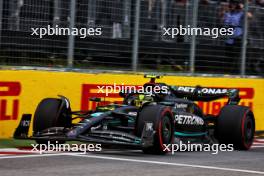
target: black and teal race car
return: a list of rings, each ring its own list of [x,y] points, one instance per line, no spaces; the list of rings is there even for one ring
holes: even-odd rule
[[[33,135],[28,137],[28,131],[31,120],[31,114],[24,114],[18,127],[15,132],[14,137],[18,139],[34,139],[38,143],[57,142],[62,143],[66,141],[80,141],[90,143],[98,143],[110,147],[141,149],[146,153],[161,154],[168,152],[165,148],[168,144],[173,144],[175,139],[183,140],[187,138],[189,139],[205,141],[209,143],[232,144],[236,150],[249,150],[253,142],[255,131],[255,121],[253,112],[247,107],[238,105],[240,100],[238,89],[213,88],[195,86],[197,87],[181,86],[171,86],[164,83],[157,83],[155,80],[161,76],[151,76],[147,75],[146,78],[150,78],[150,81],[143,86],[144,88],[151,87],[166,87],[166,92],[140,92],[136,90],[128,92],[120,92],[120,96],[123,97],[123,104],[111,104],[104,106],[97,106],[95,111],[72,111],[69,100],[65,97],[61,96],[58,98],[46,98],[41,101],[36,109],[33,120]],[[222,98],[228,98],[227,104],[223,107],[218,115],[214,115],[204,114],[202,110],[195,102],[198,101],[213,101]],[[90,101],[100,102],[102,99],[94,97]],[[80,119],[78,123],[73,123],[73,119]]]

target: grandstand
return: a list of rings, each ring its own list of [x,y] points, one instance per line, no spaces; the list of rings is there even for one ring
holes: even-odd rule
[[[227,39],[223,37],[214,38],[206,36],[178,36],[172,39],[162,35],[162,28],[169,27],[187,26],[198,27],[219,28],[225,26],[220,13],[225,13],[230,1],[188,0],[75,0],[0,0],[0,14],[0,48],[0,66],[23,66],[65,68],[65,67],[87,69],[134,71],[157,71],[173,73],[210,74],[232,74],[244,76],[249,75],[264,76],[264,7],[259,0],[246,2],[241,12],[253,14],[250,19],[244,18],[242,22],[244,29],[241,45],[232,51],[239,58],[235,60],[227,54],[228,50],[225,43]],[[72,26],[79,28],[99,27],[103,29],[102,36],[90,36],[85,38],[65,36],[46,36],[42,38],[31,35],[33,28],[41,28],[49,26],[67,27]]]

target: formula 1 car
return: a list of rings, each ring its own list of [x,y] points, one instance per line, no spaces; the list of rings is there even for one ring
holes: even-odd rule
[[[111,104],[103,106],[97,106],[95,110],[87,111],[72,111],[69,100],[65,97],[55,98],[46,98],[41,101],[35,111],[33,122],[33,136],[27,137],[31,119],[31,114],[24,114],[19,125],[13,136],[18,139],[35,139],[37,143],[58,142],[62,143],[66,141],[80,141],[90,143],[99,143],[106,146],[125,148],[142,149],[145,153],[158,154],[166,154],[165,145],[173,144],[175,139],[182,139],[186,138],[197,139],[213,139],[208,141],[218,142],[220,144],[233,144],[234,148],[238,150],[249,150],[252,144],[255,132],[255,121],[253,113],[248,107],[238,105],[240,98],[238,89],[212,88],[196,86],[197,87],[181,86],[170,86],[163,83],[156,83],[156,80],[161,76],[145,75],[146,78],[151,78],[150,82],[144,84],[143,89],[145,90],[149,87],[155,88],[151,90],[167,90],[162,92],[146,91],[140,92],[136,90],[125,92],[120,92],[120,96],[123,97],[123,104]],[[222,98],[228,98],[227,104],[223,107],[218,115],[204,114],[202,110],[195,102],[202,101],[206,102],[216,100]],[[103,101],[96,97],[89,100],[97,102]],[[75,119],[81,119],[77,124],[71,123]]]

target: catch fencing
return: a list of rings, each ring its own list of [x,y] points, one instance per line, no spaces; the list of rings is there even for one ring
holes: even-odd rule
[[[0,66],[38,66],[42,67],[99,70],[110,70],[155,72],[193,74],[225,74],[245,76],[250,75],[264,76],[264,10],[263,5],[254,1],[250,2],[246,1],[237,9],[242,15],[238,27],[242,32],[237,37],[221,35],[216,36],[212,33],[209,35],[165,35],[165,31],[171,28],[209,28],[211,32],[215,29],[227,28],[226,20],[230,10],[229,3],[225,2],[209,0],[66,0],[0,0]],[[38,35],[32,35],[33,31],[41,28],[69,28],[71,33],[74,28],[101,29],[100,35],[88,35],[84,37],[77,35],[46,35],[42,37]]]

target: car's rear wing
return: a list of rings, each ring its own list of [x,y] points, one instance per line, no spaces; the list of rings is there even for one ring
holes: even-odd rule
[[[211,101],[216,100],[222,98],[228,98],[228,104],[238,104],[240,100],[239,94],[239,90],[237,89],[217,88],[202,87],[198,86],[194,87],[184,86],[171,86],[171,89],[172,91],[177,97],[182,98],[186,98],[190,100],[197,101]]]

